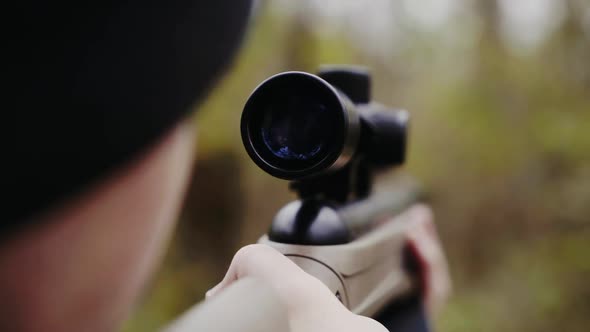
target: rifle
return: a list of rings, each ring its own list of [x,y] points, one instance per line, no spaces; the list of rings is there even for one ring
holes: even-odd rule
[[[297,193],[298,199],[285,205],[276,215],[267,234],[258,241],[273,247],[288,257],[307,272],[321,280],[345,306],[355,313],[375,318],[392,331],[429,331],[427,317],[420,295],[416,267],[405,246],[403,218],[411,218],[412,206],[419,202],[422,196],[419,186],[409,176],[398,176],[395,185],[385,189],[374,189],[375,176],[379,172],[402,165],[405,160],[409,115],[405,110],[393,109],[371,101],[370,95],[371,85],[369,73],[364,68],[345,66],[322,67],[317,75],[294,71],[277,74],[262,82],[253,92],[246,103],[241,117],[241,135],[247,153],[261,169],[273,176],[290,181],[290,188]],[[393,221],[383,223],[383,219],[392,217]]]

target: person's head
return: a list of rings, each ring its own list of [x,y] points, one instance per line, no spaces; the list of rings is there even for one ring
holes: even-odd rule
[[[194,103],[203,98],[214,79],[219,76],[238,46],[250,15],[251,1],[211,1],[189,0],[132,1],[54,2],[30,1],[18,5],[15,34],[5,47],[13,61],[13,69],[2,78],[11,87],[9,98],[11,108],[3,121],[1,182],[4,200],[0,220],[0,330],[110,330],[122,321],[153,267],[174,222],[189,172],[194,148],[194,130],[185,120]]]

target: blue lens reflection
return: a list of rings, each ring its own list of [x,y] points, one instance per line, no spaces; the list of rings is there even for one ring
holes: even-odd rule
[[[276,107],[278,105],[270,105],[265,112],[262,121],[261,132],[263,140],[268,149],[277,157],[286,160],[297,160],[306,161],[312,159],[322,153],[326,147],[332,135],[332,127],[326,106],[320,103],[316,103],[312,101],[303,99],[295,99]]]

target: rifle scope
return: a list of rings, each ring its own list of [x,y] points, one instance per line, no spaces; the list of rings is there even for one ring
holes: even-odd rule
[[[353,67],[323,69],[317,76],[309,73],[295,71],[280,73],[269,78],[260,84],[253,92],[245,105],[241,120],[241,133],[243,142],[249,155],[258,166],[268,173],[276,177],[288,180],[300,180],[341,169],[355,159],[362,161],[374,168],[401,165],[405,158],[408,115],[406,111],[389,109],[379,104],[370,102],[370,77],[365,70]]]

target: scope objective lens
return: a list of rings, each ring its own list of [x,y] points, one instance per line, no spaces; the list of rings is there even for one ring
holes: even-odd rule
[[[287,160],[309,160],[321,153],[326,146],[333,133],[332,125],[330,122],[330,116],[326,105],[320,102],[301,96],[296,96],[280,105],[269,105],[262,116],[261,126],[260,130],[265,145],[276,157]]]
[[[317,76],[301,72],[284,72],[269,78],[258,86],[247,101],[242,114],[241,125],[242,138],[247,152],[257,165],[272,175],[285,179],[293,180],[315,175],[328,169],[342,167],[350,158],[354,150],[358,133],[358,115],[352,110],[353,105],[333,87]]]

